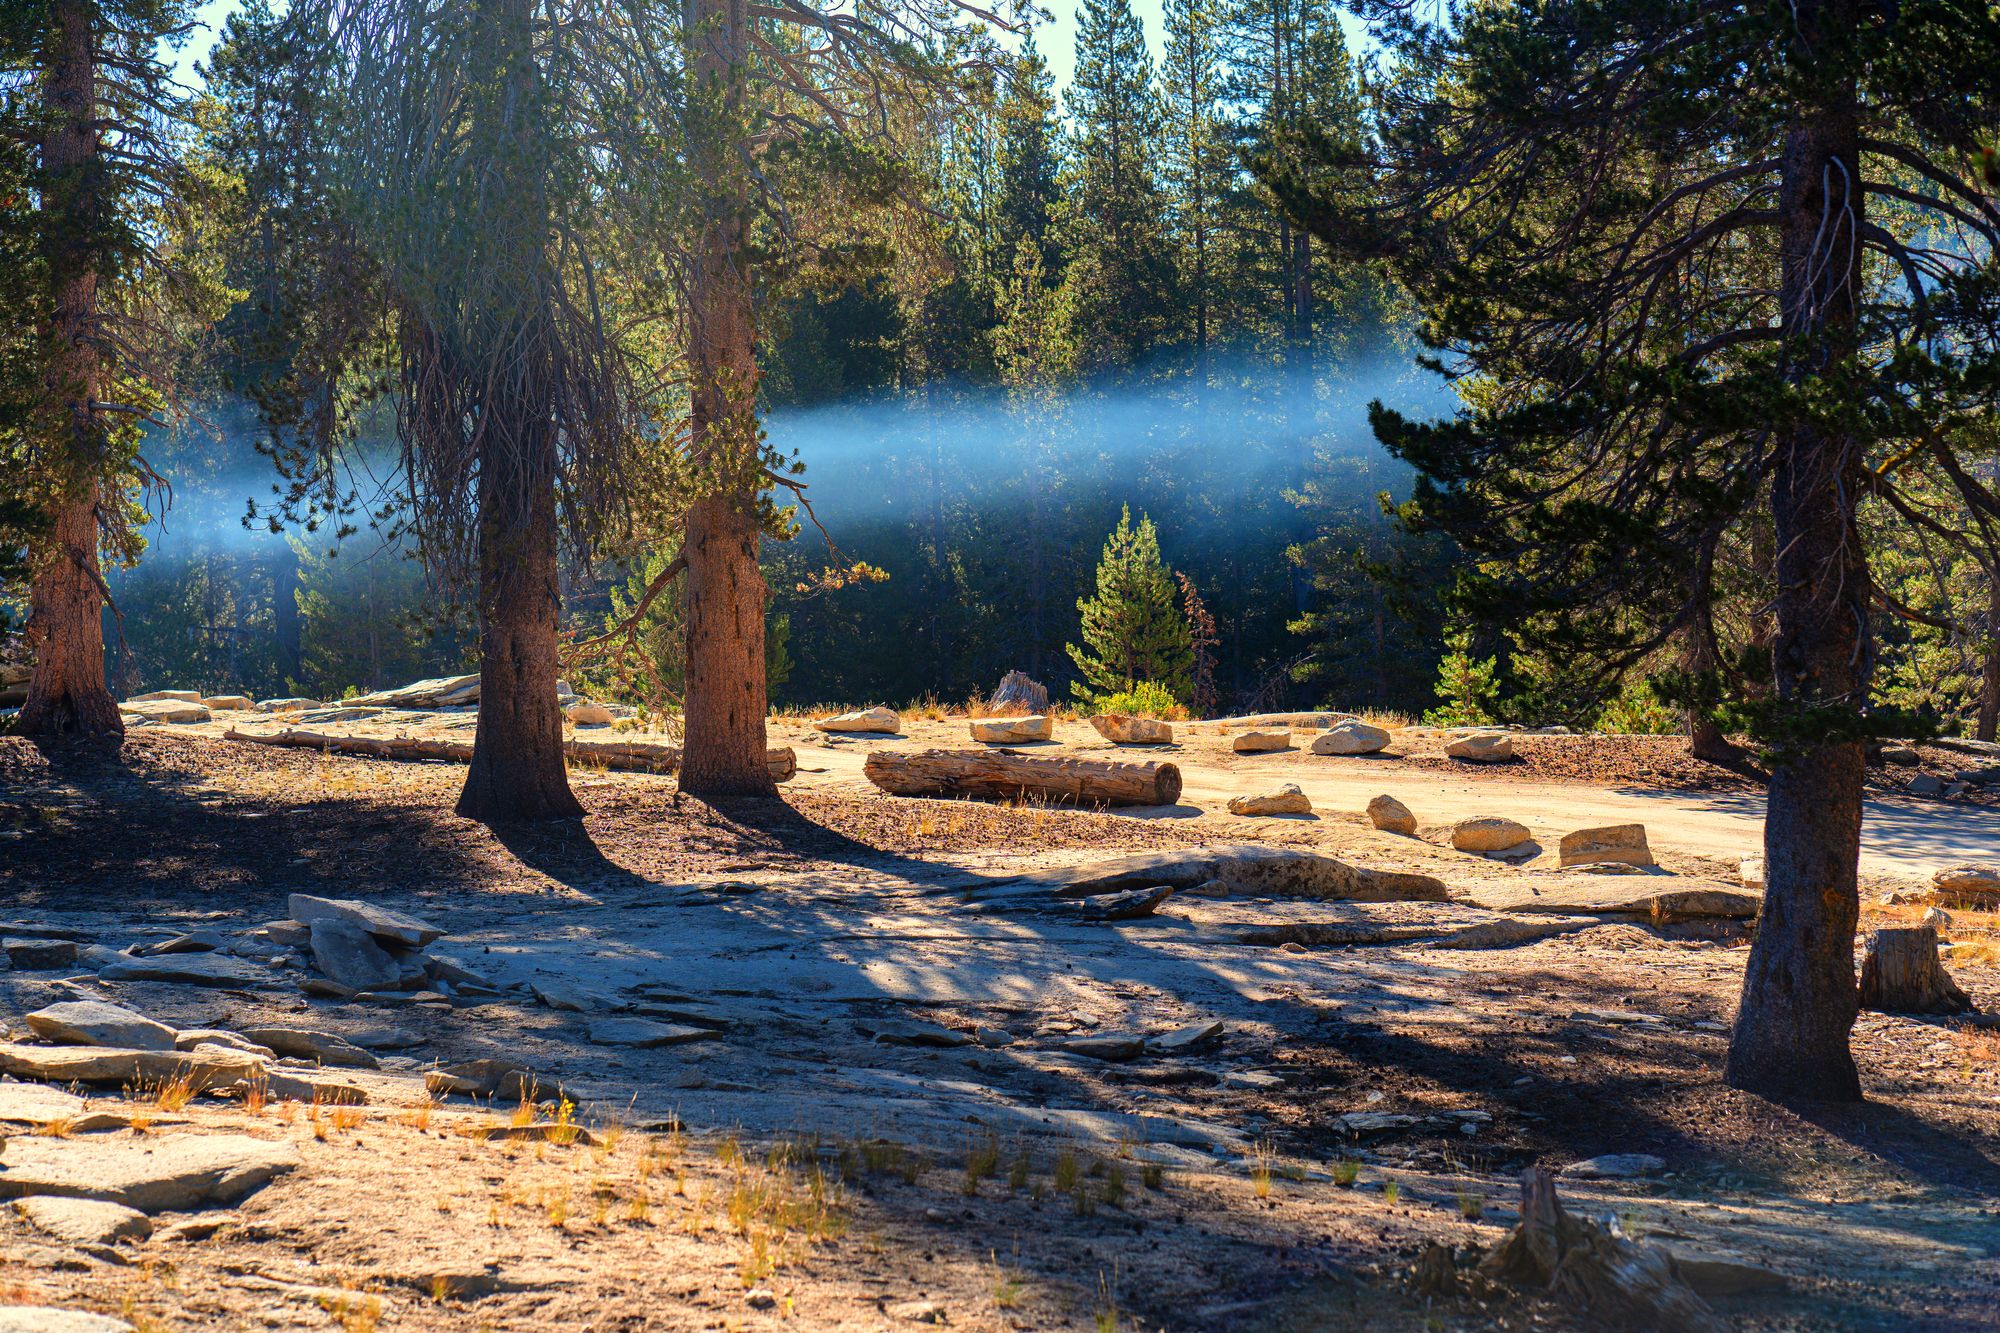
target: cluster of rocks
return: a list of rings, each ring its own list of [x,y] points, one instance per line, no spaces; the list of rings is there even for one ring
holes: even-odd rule
[[[1943,868],[1934,873],[1928,886],[1922,888],[1891,890],[1883,895],[1881,901],[1884,905],[1932,905],[1984,911],[2000,911],[2000,867],[1968,864]],[[1948,916],[1942,925],[1949,926]],[[1761,881],[1761,860],[1758,873]]]
[[[286,720],[310,725],[383,719],[399,712],[469,712],[477,708],[480,675],[472,673],[424,680],[331,703],[300,697],[285,697],[257,700],[241,695],[206,695],[194,690],[164,689],[131,696],[118,706],[129,722],[141,724],[194,724],[212,721],[217,712],[237,712],[287,716]],[[557,701],[568,721],[579,726],[607,726],[638,715],[632,707],[607,704],[577,695],[566,681],[557,681]]]

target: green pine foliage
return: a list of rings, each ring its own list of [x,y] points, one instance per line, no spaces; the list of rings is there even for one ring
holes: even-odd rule
[[[1193,646],[1189,626],[1179,607],[1175,584],[1163,561],[1154,524],[1143,514],[1135,526],[1128,505],[1105,545],[1097,570],[1095,594],[1078,600],[1083,645],[1067,645],[1066,651],[1083,678],[1072,687],[1078,698],[1089,703],[1146,685],[1160,687],[1178,703],[1186,704],[1192,688]]]
[[[1473,650],[1472,632],[1460,627],[1445,635],[1446,652],[1439,664],[1435,692],[1441,703],[1425,713],[1423,719],[1426,725],[1447,727],[1491,724],[1495,720],[1490,710],[1496,698],[1498,665],[1495,657],[1477,658]]]

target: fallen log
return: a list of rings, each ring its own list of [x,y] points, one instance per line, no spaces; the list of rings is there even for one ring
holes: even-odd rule
[[[274,732],[248,732],[231,728],[224,739],[280,747],[320,749],[325,752],[407,761],[470,763],[473,748],[472,742],[422,737],[376,737],[334,734],[293,727]],[[681,747],[661,743],[630,740],[574,739],[564,741],[565,758],[612,769],[656,773],[674,773],[680,765]],[[768,749],[766,758],[774,781],[787,781],[797,773],[796,756],[790,747]]]
[[[1006,751],[927,751],[912,753],[878,751],[868,754],[863,773],[878,787],[897,796],[969,796],[1004,799],[1038,796],[1081,805],[1123,806],[1176,804],[1182,789],[1182,779],[1175,764],[1155,761],[1134,762],[1066,757],[1029,757]]]
[[[1913,1014],[1955,1014],[1974,1010],[1973,1002],[1940,965],[1937,934],[1930,925],[1877,930],[1870,935],[1866,944],[1860,984],[1860,1008],[1877,1012]]]

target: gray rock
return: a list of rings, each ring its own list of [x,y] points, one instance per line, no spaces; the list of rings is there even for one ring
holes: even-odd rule
[[[109,1245],[119,1240],[143,1238],[151,1234],[152,1222],[144,1213],[119,1203],[57,1196],[32,1196],[15,1199],[15,1211],[37,1229],[73,1245]]]
[[[288,899],[288,913],[291,918],[309,926],[321,921],[334,920],[344,921],[378,938],[413,947],[420,947],[440,937],[442,930],[419,919],[384,907],[358,900],[326,899],[303,894],[291,894]]]
[[[1923,796],[1939,796],[1944,793],[1946,784],[1939,777],[1929,774],[1919,774],[1907,784],[1905,790],[1912,794]]]
[[[50,970],[74,966],[78,957],[77,943],[71,940],[9,937],[0,942],[0,949],[4,949],[11,967],[16,970],[31,971]]]
[[[70,1047],[0,1044],[0,1073],[58,1083],[159,1084],[184,1080],[196,1091],[230,1084],[260,1072],[266,1065],[260,1057],[216,1046],[203,1046],[188,1052],[97,1047]]]
[[[212,929],[202,929],[173,937],[159,942],[138,947],[131,952],[135,957],[155,957],[182,954],[208,952],[222,949],[229,944],[229,937],[220,931]]]
[[[310,927],[305,923],[286,918],[265,923],[252,934],[270,943],[292,948],[306,948],[310,941]]]
[[[0,1305],[0,1333],[133,1333],[133,1326],[123,1320],[91,1313],[40,1306]]]
[[[1088,896],[1074,900],[1076,913],[1088,920],[1108,921],[1131,920],[1150,916],[1176,892],[1170,884],[1150,887]]]
[[[948,1322],[944,1306],[933,1300],[913,1300],[891,1303],[884,1307],[885,1314],[893,1320],[931,1324],[944,1324]]]
[[[1060,1044],[1062,1050],[1107,1062],[1122,1063],[1136,1058],[1146,1050],[1146,1042],[1141,1036],[1128,1033],[1105,1033],[1073,1038]]]
[[[675,1024],[660,1023],[638,1018],[609,1018],[593,1022],[588,1029],[589,1039],[595,1044],[650,1049],[712,1039],[716,1036],[711,1030]]]
[[[424,1037],[406,1030],[390,1027],[378,1027],[365,1029],[349,1034],[349,1040],[355,1045],[371,1050],[388,1050],[392,1051],[414,1049],[425,1044]]]
[[[349,1083],[277,1070],[267,1070],[253,1078],[242,1080],[235,1086],[239,1093],[246,1093],[253,1087],[261,1089],[268,1100],[325,1105],[362,1105],[369,1100],[364,1090]]]
[[[1392,739],[1390,731],[1350,718],[1318,736],[1311,743],[1311,752],[1317,755],[1345,756],[1374,754],[1386,748]]]
[[[238,1033],[219,1029],[187,1029],[179,1032],[175,1044],[177,1050],[190,1051],[204,1045],[211,1045],[239,1051],[266,1059],[275,1058],[277,1052],[251,1041]]]
[[[1385,1135],[1413,1127],[1419,1123],[1420,1117],[1402,1113],[1361,1111],[1345,1113],[1336,1117],[1334,1124],[1337,1129],[1344,1133],[1355,1136]]]
[[[1576,932],[1602,923],[1594,919],[1558,920],[1529,920],[1511,918],[1479,923],[1450,932],[1434,941],[1432,947],[1442,949],[1476,950],[1507,947]]]
[[[1915,766],[1921,762],[1921,757],[1917,750],[1909,746],[1892,744],[1883,746],[1878,756],[1882,764],[1898,766]]]
[[[530,989],[538,1001],[548,1008],[564,1012],[609,1012],[623,1009],[627,1005],[614,997],[586,988],[544,984],[537,982],[531,984]]]
[[[109,1201],[143,1212],[185,1211],[234,1202],[301,1164],[295,1145],[238,1135],[202,1135],[184,1133],[136,1140],[82,1140],[33,1137],[12,1139],[7,1146],[7,1169],[0,1173],[0,1198],[48,1195]]]
[[[1146,1038],[1146,1044],[1152,1051],[1164,1054],[1180,1054],[1203,1049],[1220,1039],[1225,1027],[1218,1019],[1185,1026]]]
[[[316,966],[328,979],[357,991],[403,989],[420,984],[424,978],[421,965],[396,958],[381,946],[372,934],[344,918],[328,917],[311,922],[310,946]]]
[[[878,1021],[872,1020],[857,1020],[856,1025],[859,1030],[871,1034],[878,1044],[934,1047],[945,1048],[971,1045],[976,1038],[971,1034],[924,1022],[897,1020]]]
[[[1630,1179],[1654,1174],[1664,1169],[1667,1163],[1661,1158],[1653,1155],[1640,1153],[1618,1153],[1602,1155],[1570,1164],[1559,1172],[1561,1176],[1580,1179]]]
[[[317,1030],[280,1027],[256,1027],[243,1029],[243,1036],[270,1049],[281,1056],[311,1060],[327,1065],[375,1069],[380,1067],[380,1061],[368,1051],[335,1034]]]
[[[491,978],[467,966],[459,955],[432,951],[427,955],[426,972],[432,979],[446,982],[456,987],[471,986],[497,991],[499,987]]]
[[[104,1001],[82,1000],[57,1003],[25,1015],[29,1029],[44,1040],[59,1044],[167,1051],[176,1049],[176,1030],[124,1007]]]
[[[494,1056],[459,1063],[428,1071],[425,1077],[426,1089],[435,1095],[455,1094],[478,1097],[493,1096],[510,1076],[528,1075],[529,1067],[516,1061]]]
[[[280,984],[270,969],[256,962],[219,953],[199,953],[146,959],[128,958],[100,968],[97,975],[106,981],[153,981],[228,988],[268,988]]]

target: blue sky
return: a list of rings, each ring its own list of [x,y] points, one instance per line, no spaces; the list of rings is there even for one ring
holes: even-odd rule
[[[1075,15],[1080,0],[1043,0],[1054,21],[1038,30],[1038,40],[1059,90],[1068,86],[1073,68],[1073,49],[1076,29]],[[204,0],[197,14],[208,30],[196,33],[180,54],[178,64],[181,78],[192,79],[194,62],[204,59],[223,20],[238,8],[238,0]],[[1162,0],[1132,0],[1134,12],[1142,23],[1157,63],[1162,50]],[[1365,42],[1362,26],[1343,11],[1342,19],[1351,49],[1361,50]]]

